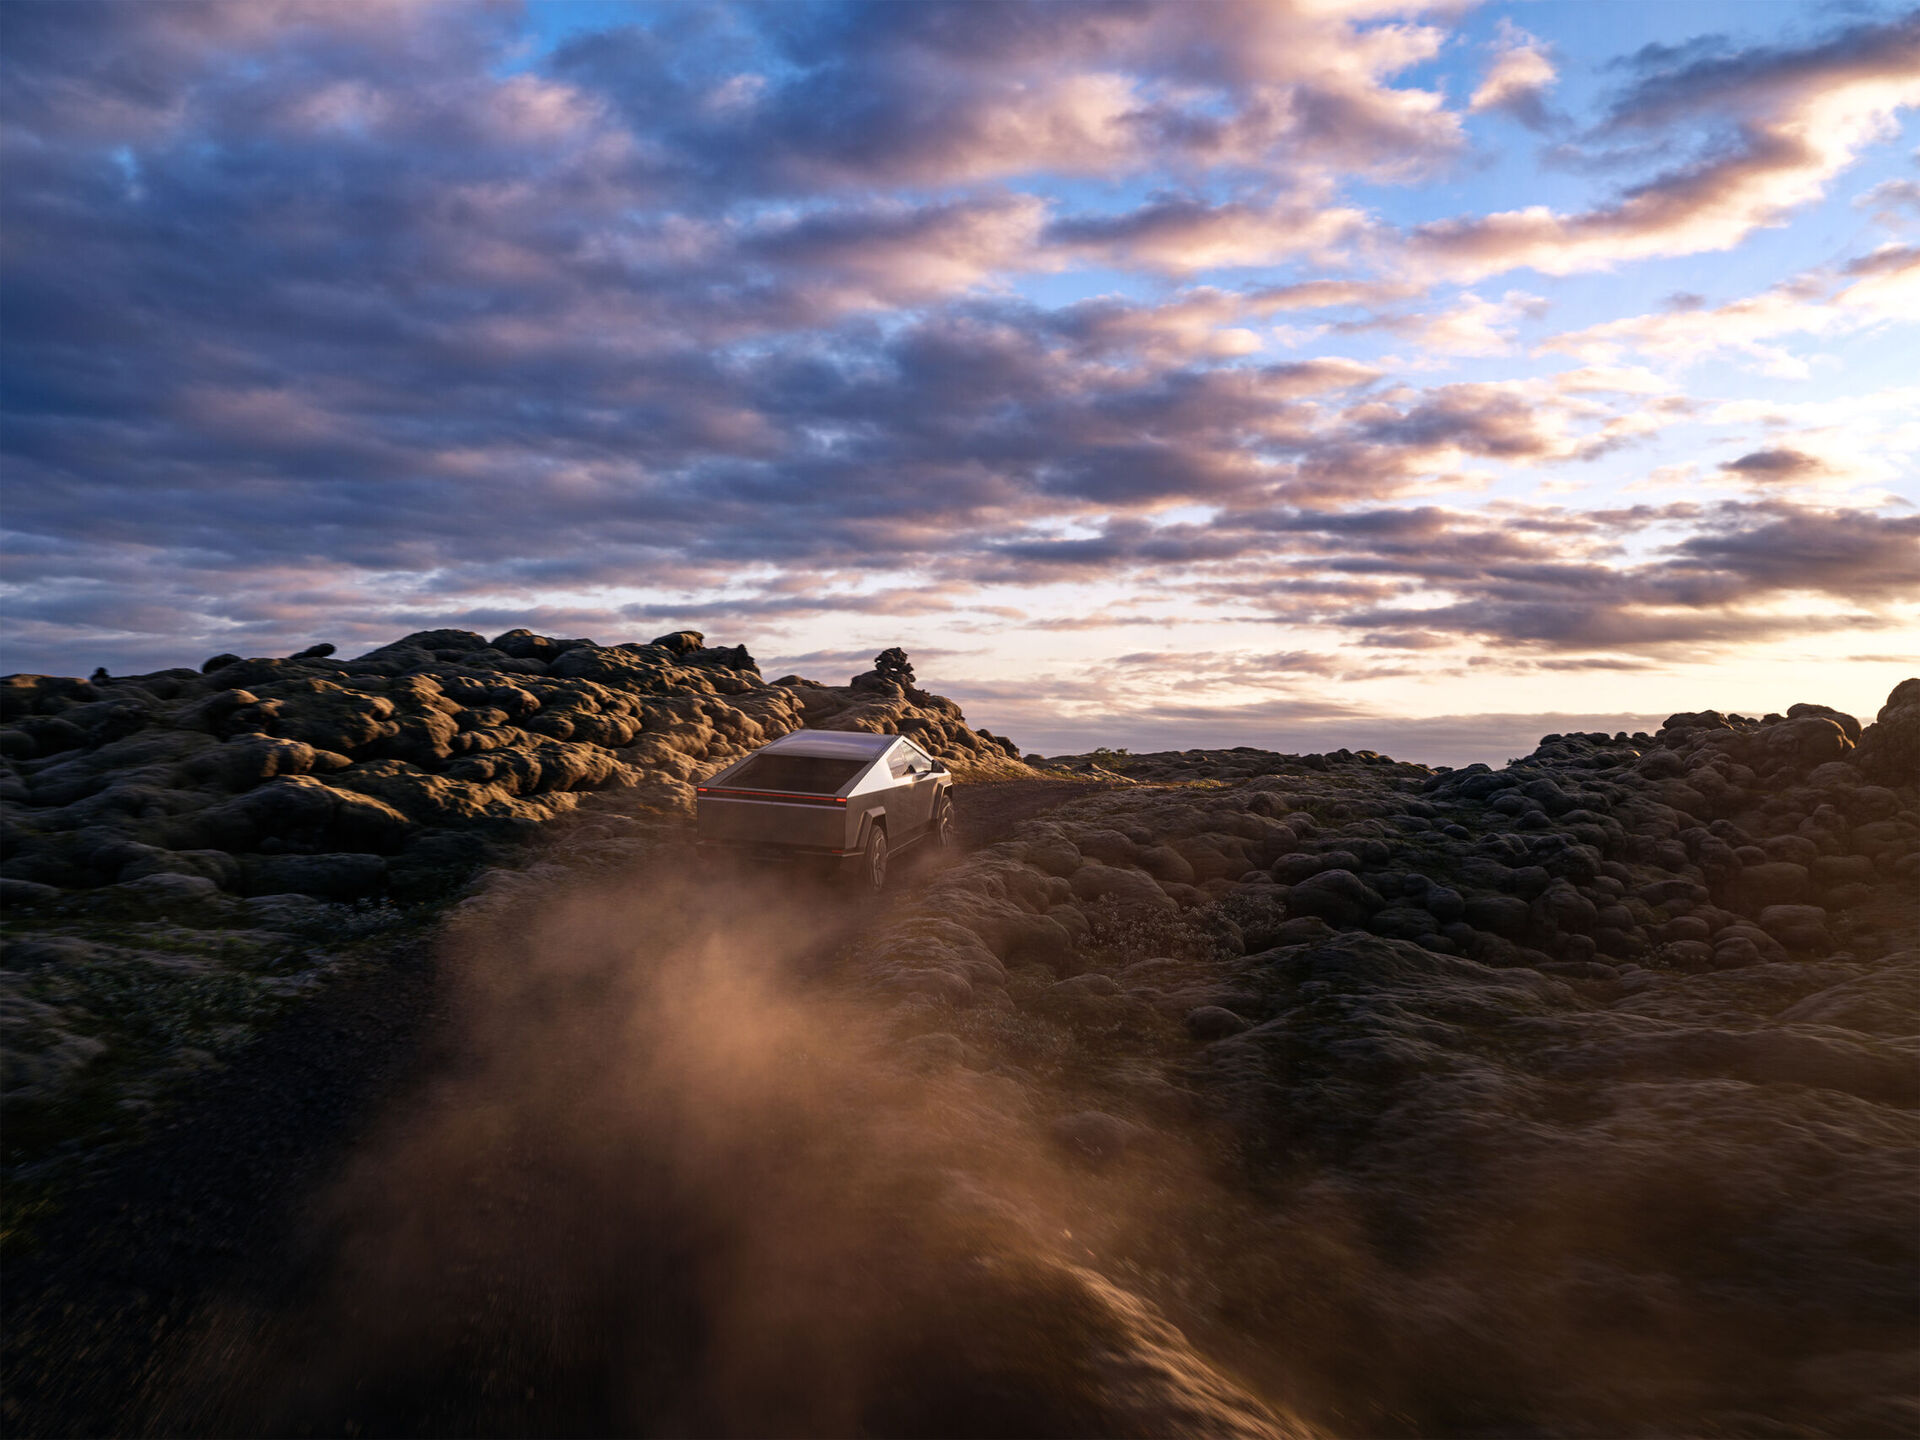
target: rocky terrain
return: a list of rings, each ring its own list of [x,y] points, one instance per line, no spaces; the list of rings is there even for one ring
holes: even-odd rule
[[[1657,735],[1560,734],[1510,766],[1435,773],[1368,753],[1290,756],[1244,750],[1056,758],[1052,769],[1103,776],[1116,787],[1040,818],[937,880],[910,916],[862,946],[857,973],[928,1068],[950,1072],[963,1094],[1044,1121],[1059,1144],[1135,1187],[1173,1191],[1168,1157],[1196,1144],[1222,1189],[1163,1204],[1133,1259],[1154,1295],[1259,1382],[1336,1433],[1872,1435],[1920,1434],[1920,806],[1920,680],[1906,681],[1871,725],[1811,704],[1783,716],[1675,715]]]
[[[286,659],[215,656],[200,667],[122,678],[13,675],[0,682],[0,798],[6,805],[5,899],[14,904],[58,902],[61,890],[88,889],[90,905],[293,894],[336,900],[390,893],[409,898],[466,878],[492,838],[523,837],[594,792],[627,790],[627,806],[690,814],[693,779],[797,727],[912,733],[964,775],[1017,770],[1013,746],[969,729],[955,704],[872,671],[837,689],[793,676],[767,683],[743,648],[708,648],[694,631],[612,648],[518,631],[494,638],[461,631],[421,632],[352,660],[337,660],[325,644]]]
[[[285,659],[216,655],[200,666],[127,677],[11,675],[0,679],[0,893],[11,940],[0,976],[1,1092],[9,1157],[16,1162],[144,1110],[168,1076],[200,1068],[246,1043],[265,1020],[408,920],[422,920],[490,863],[507,863],[564,830],[572,854],[607,864],[631,860],[692,813],[693,782],[795,727],[908,733],[966,778],[1027,773],[1011,743],[970,728],[953,702],[915,687],[903,656],[838,688],[791,675],[769,683],[743,647],[708,647],[696,631],[610,647],[516,630],[494,637],[442,629],[417,633],[350,660],[323,643]]]
[[[332,1381],[263,1409],[41,1411],[9,1422],[29,1434],[79,1412],[118,1428],[256,1430],[291,1404],[307,1425],[495,1433],[673,1428],[836,1433],[1920,1435],[1920,679],[1900,684],[1871,725],[1814,704],[1763,717],[1677,714],[1655,735],[1558,734],[1501,769],[1434,770],[1365,752],[1294,756],[1249,749],[1022,758],[882,659],[846,688],[760,679],[746,655],[679,634],[642,647],[431,631],[359,659],[233,660],[135,679],[7,681],[7,1138],[20,1176],[156,1094],[165,1067],[219,1066],[271,1014],[410,937],[447,934],[468,1053],[427,1113],[372,1145],[357,1194],[520,1195],[522,1221],[406,1213],[364,1222],[354,1326],[442,1285],[465,1297],[430,1325],[410,1319]],[[692,779],[800,723],[914,733],[958,770],[971,851],[855,924],[773,901],[721,906],[672,877]],[[728,1361],[650,1338],[659,1358],[631,1371],[632,1348],[531,1360],[584,1304],[599,1336],[641,1296]],[[757,1278],[722,1304],[685,1276],[711,1269]],[[330,1310],[276,1343],[301,1356],[341,1324]],[[539,1408],[600,1386],[623,1397],[604,1411]],[[804,974],[805,1002],[763,988],[768,969]],[[690,1398],[678,1378],[706,1368],[724,1400]],[[425,1385],[385,1356],[440,1354]],[[791,1346],[778,1376],[726,1368]],[[557,1254],[565,1236],[606,1234],[583,1259]],[[754,956],[751,985],[713,956]]]

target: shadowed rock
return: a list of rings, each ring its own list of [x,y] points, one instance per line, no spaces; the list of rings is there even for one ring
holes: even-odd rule
[[[1435,771],[1361,755],[1207,751],[1053,757],[1047,769],[1129,781],[1053,811],[933,882],[917,908],[944,917],[954,967],[970,941],[994,954],[1004,973],[973,973],[967,1010],[901,1008],[902,1031],[950,1026],[984,1067],[1044,1065],[1077,1081],[1051,1123],[1057,1137],[1104,1115],[1137,1127],[1129,1153],[1191,1140],[1195,1114],[1221,1129],[1212,1158],[1281,1203],[1226,1244],[1217,1213],[1194,1222],[1232,1258],[1206,1274],[1243,1345],[1292,1358],[1289,1375],[1341,1374],[1330,1430],[1362,1433],[1899,1433],[1911,1413],[1911,1317],[1920,1302],[1920,790],[1908,722],[1920,713],[1920,681],[1907,681],[1871,726],[1817,705],[1760,720],[1708,711],[1676,716],[1656,735],[1555,735],[1504,770]],[[928,963],[906,926],[863,943],[854,970],[879,995],[895,970]],[[1070,956],[1011,949],[1007,914],[1044,915],[1074,933]],[[1158,888],[1174,910],[1143,907],[1144,886]]]

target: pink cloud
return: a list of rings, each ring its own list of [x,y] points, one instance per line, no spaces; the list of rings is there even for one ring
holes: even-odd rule
[[[1711,308],[1691,305],[1650,314],[1624,317],[1551,337],[1540,346],[1541,351],[1570,354],[1593,363],[1607,363],[1630,351],[1657,359],[1686,363],[1717,352],[1742,353],[1773,373],[1805,375],[1805,363],[1771,342],[1794,333],[1819,336],[1847,333],[1920,315],[1920,247],[1889,244],[1833,269],[1804,272],[1761,293]]]
[[[1497,112],[1506,114],[1534,128],[1544,128],[1549,120],[1544,101],[1545,94],[1557,78],[1557,69],[1544,47],[1532,36],[1503,19],[1493,63],[1470,99],[1469,110],[1473,113]]]
[[[1616,134],[1662,127],[1708,115],[1734,122],[1733,142],[1629,191],[1614,203],[1566,215],[1542,206],[1427,224],[1408,239],[1408,259],[1429,273],[1467,279],[1527,265],[1550,275],[1606,268],[1625,261],[1730,248],[1758,227],[1781,224],[1791,212],[1822,196],[1827,184],[1870,142],[1889,135],[1896,112],[1920,103],[1920,16],[1879,27],[1864,27],[1808,50],[1762,53],[1697,64],[1645,83],[1625,100],[1602,133]]]

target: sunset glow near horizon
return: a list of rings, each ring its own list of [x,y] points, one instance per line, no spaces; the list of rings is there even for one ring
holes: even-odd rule
[[[1367,746],[1430,762],[1501,761],[1548,729],[1641,727],[1674,710],[1830,703],[1869,717],[1920,652],[1920,13],[1876,4],[934,4],[827,5],[15,4],[0,7],[0,333],[6,671],[125,672],[332,642],[349,654],[431,626],[641,641],[682,626],[752,650],[769,678],[793,671],[838,684],[884,646],[905,646],[925,683],[1030,749]]]

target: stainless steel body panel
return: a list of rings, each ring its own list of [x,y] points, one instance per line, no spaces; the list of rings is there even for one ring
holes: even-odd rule
[[[777,837],[779,843],[819,849],[845,849],[850,842],[849,821],[859,817],[847,807],[785,802],[768,798],[740,798],[711,794],[698,797],[696,836],[701,843],[761,843]]]
[[[936,805],[952,780],[945,768],[903,737],[849,732],[802,731],[787,735],[721,771],[696,790],[696,838],[702,849],[735,851],[776,859],[859,855],[872,825],[884,826],[890,848],[899,849],[929,834]],[[824,787],[839,780],[830,794]]]
[[[934,804],[944,782],[944,773],[935,770],[932,759],[910,741],[904,740],[886,756],[893,798],[889,805],[889,811],[905,822],[906,827],[915,832],[925,827],[931,817]]]

